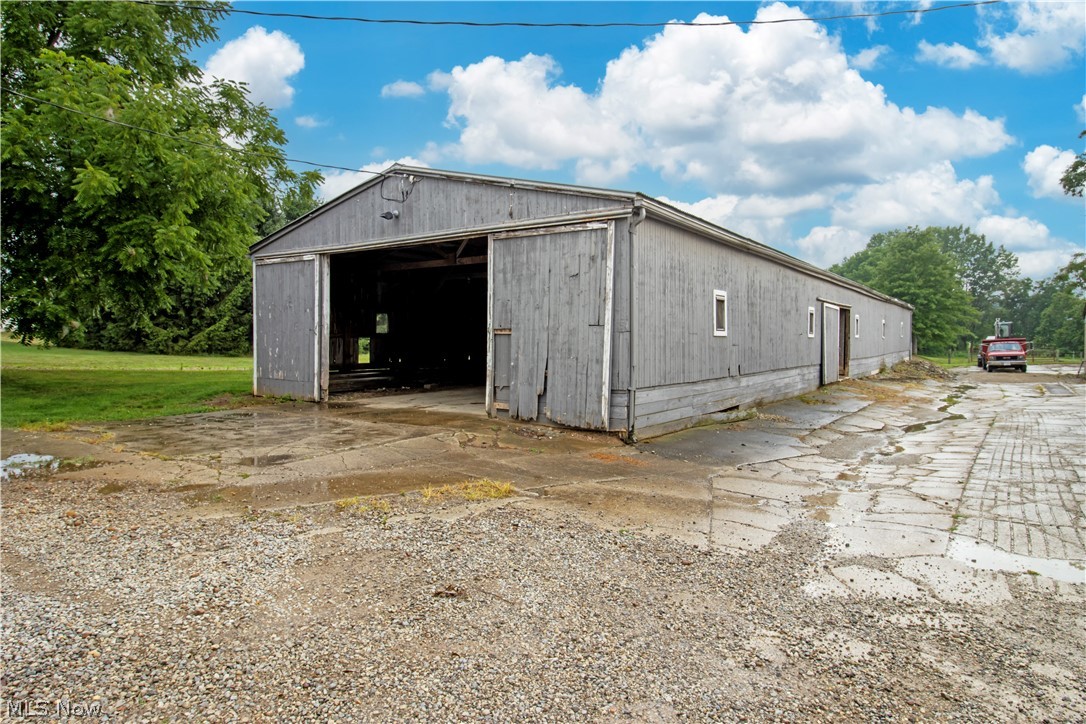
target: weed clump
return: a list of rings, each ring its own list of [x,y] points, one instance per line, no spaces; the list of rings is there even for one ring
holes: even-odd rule
[[[427,502],[451,499],[459,499],[473,501],[510,497],[515,494],[515,489],[511,483],[494,481],[489,479],[473,479],[454,484],[447,484],[436,488],[429,485],[421,491],[422,498]]]
[[[18,426],[20,430],[32,432],[63,432],[68,431],[71,427],[69,423],[63,421],[57,422],[49,420],[43,420],[45,421],[27,422],[22,423]]]
[[[376,497],[364,498],[360,496],[354,496],[348,498],[337,500],[334,505],[337,511],[348,513],[362,514],[372,512],[384,517],[392,512],[392,507],[390,502],[383,498]]]

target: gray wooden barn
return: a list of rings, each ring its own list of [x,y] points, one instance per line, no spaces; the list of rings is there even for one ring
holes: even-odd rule
[[[630,440],[680,428],[718,413],[799,394],[846,377],[865,375],[910,356],[912,308],[908,305],[731,232],[642,194],[401,166],[397,165],[253,245],[254,393],[322,401],[338,390],[367,384],[389,386],[436,384],[475,385],[489,415],[619,432]]]

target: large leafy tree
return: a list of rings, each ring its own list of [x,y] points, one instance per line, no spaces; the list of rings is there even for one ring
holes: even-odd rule
[[[1040,306],[1034,342],[1038,346],[1076,352],[1083,350],[1086,318],[1086,254],[1078,253],[1050,279],[1038,284],[1039,295],[1045,302]]]
[[[973,337],[981,338],[990,334],[995,320],[1007,318],[1011,312],[1008,302],[1019,276],[1017,257],[1001,245],[997,246],[983,235],[972,232],[968,227],[930,227],[926,230],[938,240],[943,250],[954,262],[956,275],[972,298],[972,304],[977,314],[971,330]]]
[[[3,318],[23,338],[56,342],[87,337],[105,346],[171,350],[214,325],[208,310],[248,308],[248,265],[245,254],[270,209],[276,209],[285,189],[312,188],[315,177],[300,178],[287,167],[281,148],[286,138],[266,107],[249,102],[244,87],[224,81],[208,83],[186,53],[196,45],[213,39],[225,4],[177,4],[6,2],[0,7],[0,75],[3,240]],[[226,333],[230,345],[248,337],[245,328]]]
[[[1077,154],[1075,158],[1070,165],[1065,171],[1061,177],[1061,184],[1066,194],[1074,196],[1082,197],[1086,188],[1086,152]],[[1080,133],[1079,138],[1086,137],[1086,130]]]
[[[931,228],[923,230],[914,227],[874,235],[866,248],[830,269],[835,272],[914,305],[914,332],[920,351],[940,352],[955,344],[968,333],[970,325],[976,317],[969,295],[958,276],[955,260],[943,250],[938,234]]]

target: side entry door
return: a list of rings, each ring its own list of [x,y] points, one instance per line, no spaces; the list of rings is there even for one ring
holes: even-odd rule
[[[821,345],[822,349],[821,362],[821,384],[825,385],[837,382],[840,378],[841,318],[840,307],[827,303],[822,304],[822,334]]]

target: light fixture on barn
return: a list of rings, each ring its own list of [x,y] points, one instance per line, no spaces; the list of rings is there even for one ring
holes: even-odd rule
[[[380,217],[386,220],[390,220],[397,219],[400,215],[398,210],[393,209],[380,214]]]

